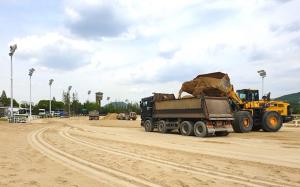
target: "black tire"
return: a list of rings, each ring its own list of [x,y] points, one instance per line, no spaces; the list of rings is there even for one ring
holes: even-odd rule
[[[246,111],[239,111],[234,114],[233,129],[235,132],[242,133],[250,132],[252,129],[253,125],[253,121],[252,117],[250,113]]]
[[[214,133],[216,134],[214,135],[219,136],[226,136],[230,133],[227,131],[218,131]]]
[[[269,111],[264,113],[262,121],[262,129],[266,132],[275,132],[279,130],[282,126],[282,119],[280,115],[277,112],[273,111]]]
[[[180,126],[180,129],[181,135],[186,136],[192,136],[194,133],[194,128],[192,123],[188,121],[183,121]]]
[[[164,120],[160,120],[158,124],[158,132],[163,133],[167,133],[168,131],[166,127],[166,122]]]
[[[151,120],[146,120],[144,123],[144,127],[146,132],[153,132],[154,128],[153,124]]]
[[[195,123],[194,126],[194,132],[195,136],[200,137],[206,137],[208,135],[208,131],[206,126],[204,122],[200,121],[199,121]]]

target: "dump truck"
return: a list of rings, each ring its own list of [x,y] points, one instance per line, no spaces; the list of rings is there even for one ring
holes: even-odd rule
[[[94,111],[90,111],[89,114],[89,120],[99,120],[99,112],[96,110],[92,110]]]
[[[134,112],[130,112],[128,113],[120,113],[117,115],[117,119],[120,120],[136,120],[137,118],[137,114]]]
[[[229,76],[225,73],[219,72],[210,73],[199,75],[191,81],[187,81],[183,83],[178,96],[180,99],[182,93],[186,92],[196,97],[203,96],[203,95],[210,96],[219,96],[228,97],[230,101],[232,109],[234,112],[234,117],[233,128],[235,132],[244,133],[244,132],[255,131],[262,129],[267,132],[275,132],[279,130],[282,126],[282,122],[288,122],[292,120],[290,104],[282,101],[272,101],[270,98],[270,93],[260,99],[258,90],[252,89],[243,89],[235,91],[233,86],[230,82]]]
[[[173,94],[154,93],[152,96],[141,99],[140,103],[141,113],[141,125],[145,130],[147,132],[151,132],[157,129],[161,133],[167,133],[177,129],[183,136],[190,136],[194,135],[200,137],[213,136],[211,135],[222,136],[227,136],[232,129],[231,127],[233,120],[233,115],[228,98],[224,97],[196,97],[176,99]]]

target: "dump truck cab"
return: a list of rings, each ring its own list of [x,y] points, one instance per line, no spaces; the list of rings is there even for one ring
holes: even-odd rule
[[[144,122],[147,120],[152,119],[153,109],[153,105],[154,103],[153,98],[155,97],[151,96],[150,97],[146,97],[141,99],[140,103],[141,115],[141,126],[144,126]]]

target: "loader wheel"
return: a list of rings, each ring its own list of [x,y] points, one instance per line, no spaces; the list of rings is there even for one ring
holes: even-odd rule
[[[199,121],[195,123],[194,128],[194,132],[195,136],[199,137],[203,137],[207,136],[208,132],[207,134],[207,128],[204,122],[200,121]]]
[[[188,121],[183,121],[180,126],[180,131],[183,136],[192,136],[194,133],[194,128],[192,123]]]
[[[246,111],[239,111],[234,114],[233,128],[235,132],[241,133],[250,132],[253,126],[253,121],[252,117],[250,113]]]
[[[266,132],[275,132],[279,130],[282,126],[282,119],[280,115],[277,112],[273,111],[269,111],[264,113],[262,123],[262,129]]]
[[[144,127],[146,132],[153,132],[154,128],[153,123],[152,125],[152,121],[148,120],[147,119],[144,123]]]
[[[167,133],[168,131],[166,128],[166,122],[164,120],[160,120],[158,124],[158,131],[161,133]]]

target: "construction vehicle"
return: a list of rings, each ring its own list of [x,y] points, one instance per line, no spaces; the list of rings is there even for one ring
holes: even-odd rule
[[[167,133],[177,129],[183,136],[189,136],[194,135],[200,137],[204,137],[213,135],[222,136],[227,136],[232,129],[231,126],[234,118],[229,101],[227,97],[195,97],[176,99],[174,94],[170,94],[154,93],[154,95],[149,97],[144,98],[140,101],[141,113],[141,125],[145,130],[147,132],[151,132],[157,129],[161,133]]]
[[[117,115],[117,119],[120,120],[136,120],[137,118],[137,114],[134,112],[130,112],[128,113],[120,113]]]
[[[179,93],[179,98],[182,92],[186,92],[191,94],[195,96],[204,95],[224,96],[229,98],[232,108],[234,112],[234,117],[233,128],[235,132],[241,132],[258,131],[262,129],[267,132],[276,132],[282,127],[282,123],[290,121],[294,118],[291,115],[291,109],[289,103],[281,101],[272,101],[270,98],[270,93],[260,99],[258,90],[246,89],[237,90],[237,92],[235,92],[233,87],[227,74],[219,72],[206,74],[198,75],[194,80],[183,83],[182,87]]]
[[[99,120],[99,111],[95,110],[91,111],[89,113],[89,120]]]

